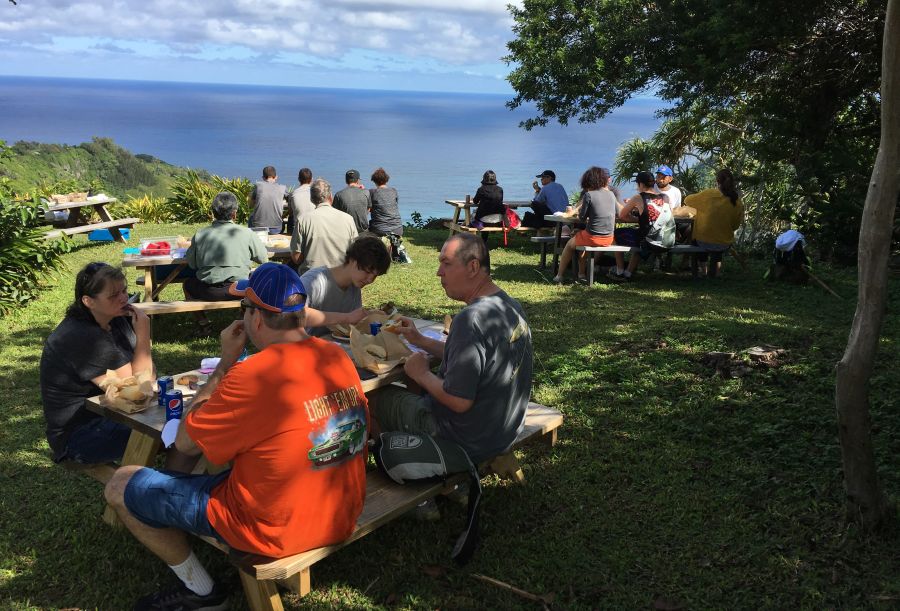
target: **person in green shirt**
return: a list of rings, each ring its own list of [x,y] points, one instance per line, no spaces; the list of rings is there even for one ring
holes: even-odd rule
[[[268,258],[266,247],[250,228],[234,223],[238,207],[237,197],[229,192],[221,192],[214,199],[211,206],[214,219],[211,225],[201,229],[195,234],[185,255],[188,266],[196,272],[196,276],[185,279],[183,286],[186,300],[219,301],[238,299],[229,293],[228,287],[235,282],[249,277],[251,262],[265,263]],[[198,312],[199,334],[208,335],[211,331],[211,324],[204,312]]]

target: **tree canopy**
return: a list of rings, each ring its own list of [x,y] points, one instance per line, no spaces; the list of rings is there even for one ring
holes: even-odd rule
[[[877,150],[879,123],[880,54],[886,5],[883,1],[773,0],[714,2],[707,0],[591,0],[524,0],[521,8],[512,7],[516,39],[509,43],[510,81],[516,92],[511,108],[533,102],[538,114],[522,123],[528,130],[552,120],[595,122],[634,96],[654,93],[668,105],[660,113],[666,120],[650,147],[656,160],[674,164],[688,156],[711,165],[730,165],[743,177],[745,188],[756,189],[759,201],[766,200],[770,218],[794,223],[831,244],[849,243],[857,233],[869,173]]]

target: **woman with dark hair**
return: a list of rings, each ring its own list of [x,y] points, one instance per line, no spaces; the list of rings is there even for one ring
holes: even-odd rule
[[[392,187],[386,186],[390,178],[384,168],[378,167],[370,177],[376,187],[370,190],[371,210],[371,219],[368,230],[380,237],[386,237],[390,240],[391,260],[403,263],[409,262],[405,249],[402,244],[403,225],[399,211],[398,192]]]
[[[630,280],[641,261],[663,253],[674,244],[675,224],[670,205],[663,195],[655,191],[655,176],[649,172],[641,171],[635,177],[638,193],[627,200],[619,212],[619,219],[625,222],[638,222],[637,235],[639,251],[632,254],[626,270],[624,267],[624,254],[619,252],[615,253],[616,267],[609,270],[608,277],[614,281],[621,282]]]
[[[66,459],[84,463],[108,462],[122,457],[130,434],[130,429],[87,410],[84,406],[86,398],[103,393],[98,385],[106,376],[107,370],[113,370],[117,377],[126,377],[145,371],[154,372],[150,343],[150,322],[148,316],[129,305],[125,278],[120,269],[101,262],[88,264],[76,276],[74,301],[68,308],[64,319],[45,341],[40,364],[40,383],[47,438],[56,462]]]
[[[613,235],[616,217],[621,207],[615,195],[609,188],[610,174],[607,169],[593,166],[584,173],[581,179],[581,193],[578,206],[578,217],[586,225],[585,229],[578,231],[567,242],[562,253],[557,274],[552,281],[561,284],[566,269],[571,261],[577,246],[603,247],[614,245]],[[579,281],[585,281],[585,257],[581,256],[578,263],[578,271]]]
[[[711,278],[716,277],[721,270],[723,252],[729,250],[734,240],[734,233],[741,225],[743,218],[743,206],[733,173],[727,169],[720,169],[716,175],[717,187],[704,190],[684,198],[684,205],[691,206],[697,210],[693,225],[692,234],[695,244],[708,252],[697,256],[702,271]],[[707,258],[711,264],[707,270]]]
[[[386,236],[392,234],[401,236],[403,232],[403,227],[399,211],[398,198],[398,192],[392,187],[387,186],[390,177],[383,168],[377,168],[370,177],[376,187],[370,190],[371,202],[371,220],[369,224],[369,230],[379,236]]]
[[[472,225],[478,228],[486,226],[502,227],[506,209],[503,202],[504,198],[503,190],[497,183],[496,173],[490,169],[484,172],[481,184],[478,188],[472,202],[477,207]],[[481,232],[484,242],[488,241],[489,233]]]

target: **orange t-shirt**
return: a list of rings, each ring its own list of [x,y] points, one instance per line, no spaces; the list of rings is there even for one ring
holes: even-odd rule
[[[186,431],[213,464],[233,463],[229,477],[211,491],[206,514],[213,528],[232,548],[274,557],[281,557],[341,541],[351,534],[364,503],[366,484],[365,468],[368,407],[355,366],[342,348],[321,339],[312,338],[298,342],[271,345],[229,370],[208,402],[186,417]]]

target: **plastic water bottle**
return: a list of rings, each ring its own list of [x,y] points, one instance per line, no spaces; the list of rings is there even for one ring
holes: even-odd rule
[[[241,354],[237,360],[237,362],[241,362],[245,360],[249,357],[249,354],[247,348],[244,348]]]

